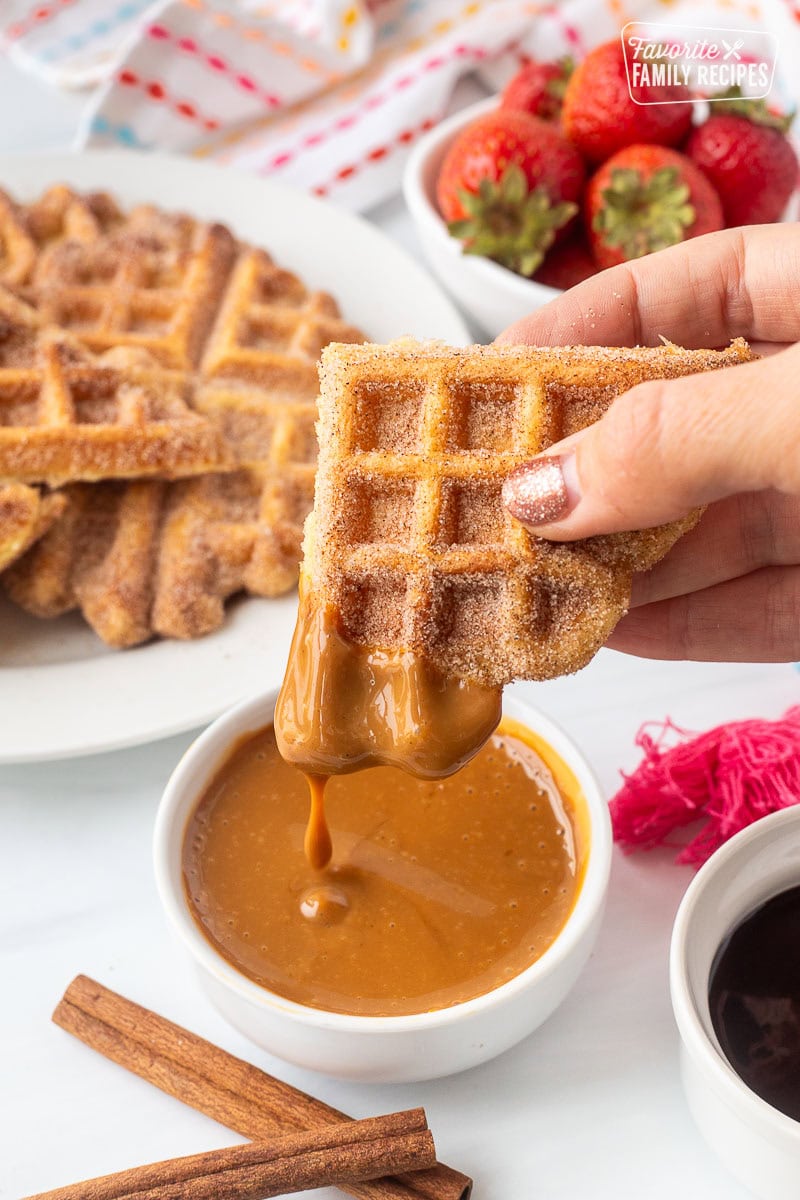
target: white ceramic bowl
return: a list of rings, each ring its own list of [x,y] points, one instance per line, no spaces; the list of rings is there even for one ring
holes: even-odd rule
[[[683,1083],[690,1110],[703,1136],[731,1172],[761,1200],[797,1200],[800,1196],[800,1123],[779,1112],[749,1089],[729,1065],[713,1030],[708,999],[709,974],[715,953],[726,936],[754,909],[778,893],[800,883],[800,805],[759,820],[720,848],[698,873],[688,889],[677,914],[672,937],[670,969],[672,1003],[681,1038],[681,1064]]]
[[[459,305],[492,337],[496,337],[502,330],[562,293],[558,290],[525,278],[488,259],[463,254],[461,242],[451,236],[435,202],[436,181],[444,157],[456,135],[477,117],[497,107],[500,98],[495,96],[463,109],[438,125],[421,139],[409,159],[404,172],[403,187],[404,196],[425,253],[434,272]]]
[[[590,767],[566,735],[535,709],[515,699],[506,699],[503,711],[542,736],[575,774],[585,797],[589,850],[583,883],[575,906],[560,935],[538,961],[516,977],[490,993],[452,1007],[428,1013],[394,1017],[347,1016],[301,1005],[276,995],[238,972],[205,939],[187,907],[182,884],[181,851],[187,822],[203,790],[238,738],[271,723],[277,692],[243,702],[213,723],[184,754],[166,787],[156,821],[154,851],[157,886],[170,923],[195,962],[203,988],[223,1016],[253,1042],[289,1062],[335,1076],[372,1081],[410,1081],[446,1075],[475,1065],[502,1053],[540,1025],[564,999],[587,960],[600,926],[610,867],[611,833],[607,804]]]

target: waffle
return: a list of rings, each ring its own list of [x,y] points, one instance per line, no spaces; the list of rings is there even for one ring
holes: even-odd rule
[[[110,481],[91,485],[79,483],[63,490],[65,513],[28,553],[1,576],[9,598],[36,616],[50,618],[80,607],[87,621],[109,645],[121,647],[136,644],[150,636],[151,580],[156,560],[158,531],[167,484],[154,481],[126,483]]]
[[[39,490],[20,483],[0,484],[0,571],[24,554],[34,543],[40,539],[62,514],[66,505],[66,499],[58,494],[43,494]]]
[[[54,616],[78,607],[103,640],[118,646],[135,644],[155,634],[189,638],[212,631],[223,621],[225,599],[241,590],[270,597],[289,590],[297,580],[303,522],[312,505],[316,456],[317,355],[327,341],[361,339],[361,332],[343,322],[331,296],[308,292],[295,275],[276,266],[265,252],[241,246],[197,365],[188,376],[193,408],[216,429],[231,449],[234,471],[211,473],[166,485],[154,481],[67,488],[68,513],[55,529],[4,578],[7,592],[16,603],[39,616]]]
[[[501,484],[515,466],[600,417],[616,395],[644,380],[673,377],[747,361],[750,349],[739,339],[726,351],[684,351],[670,345],[655,349],[475,347],[459,351],[435,344],[397,343],[390,347],[330,345],[321,358],[320,455],[314,509],[305,540],[311,556],[302,568],[315,594],[331,606],[342,634],[354,644],[386,649],[411,648],[445,673],[499,687],[515,678],[544,679],[577,670],[592,658],[628,605],[632,572],[651,567],[698,517],[649,530],[557,545],[531,535],[501,506]]]
[[[124,216],[107,193],[80,195],[62,185],[49,189],[38,201],[26,206],[16,205],[6,196],[0,197],[0,239],[6,250],[0,261],[0,279],[36,308],[45,321],[73,332],[91,350],[99,352],[122,345],[147,352],[152,359],[176,370],[189,371],[198,363],[223,289],[238,250],[234,237],[223,225],[200,222],[183,214],[167,214],[149,205],[140,205]]]
[[[242,590],[261,596],[277,596],[296,583],[302,522],[313,492],[313,476],[298,497],[300,507],[291,523],[289,498],[276,481],[265,480],[260,471],[248,470],[167,485],[154,481],[76,485],[63,490],[68,513],[2,578],[7,594],[17,605],[39,617],[54,617],[78,608],[105,643],[121,648],[138,644],[156,634],[191,639],[216,629],[223,621],[225,599]]]
[[[238,258],[201,366],[201,382],[196,398],[196,408],[216,423],[233,449],[239,470],[228,476],[210,475],[174,487],[165,524],[153,613],[153,630],[168,636],[193,637],[216,628],[222,620],[224,599],[241,590],[265,597],[288,591],[297,581],[303,523],[312,506],[317,453],[315,426],[318,387],[317,360],[321,349],[331,341],[362,341],[361,331],[344,323],[331,296],[308,292],[296,276],[276,266],[265,252],[246,248]]]
[[[0,480],[57,484],[67,481],[151,475],[181,476],[229,466],[230,453],[216,424],[189,408],[185,384],[180,375],[162,368],[144,352],[119,348],[97,358],[68,334],[48,324],[34,310],[0,288]]]

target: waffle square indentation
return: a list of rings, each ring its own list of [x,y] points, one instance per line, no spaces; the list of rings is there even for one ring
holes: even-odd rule
[[[86,293],[78,296],[64,297],[60,301],[48,305],[48,314],[51,320],[63,328],[78,330],[86,329],[94,332],[101,326],[105,302],[101,294]]]
[[[389,646],[403,642],[407,584],[406,578],[388,574],[379,574],[369,579],[348,578],[344,581],[340,596],[340,611],[344,632],[354,641],[375,646]]]
[[[79,377],[73,378],[70,384],[70,392],[74,410],[74,418],[77,424],[113,424],[119,419],[119,398],[114,375],[109,374],[99,378],[83,380]],[[144,389],[136,388],[126,389],[140,406],[145,397]]]
[[[271,350],[284,351],[288,348],[295,326],[293,321],[276,313],[270,314],[265,313],[242,320],[240,328],[240,341],[244,346],[257,350]]]
[[[423,451],[422,431],[425,390],[423,382],[411,380],[398,380],[388,394],[384,380],[364,380],[354,387],[356,409],[354,420],[356,450],[367,451],[378,449],[398,454],[419,453]]]
[[[231,445],[235,447],[237,462],[258,462],[267,458],[275,436],[276,420],[274,414],[252,407],[209,403],[205,402],[197,407],[207,415],[211,415]]]
[[[443,576],[437,583],[434,609],[437,640],[448,645],[449,649],[474,647],[477,641],[490,645],[507,623],[505,577],[499,574]]]
[[[595,386],[591,387],[573,386],[551,382],[545,387],[549,410],[560,414],[560,425],[558,430],[553,430],[553,440],[558,440],[578,431],[599,420],[619,393],[619,387],[609,386],[605,387]]]
[[[501,501],[501,482],[497,480],[466,480],[447,479],[442,482],[442,501],[435,543],[439,548],[479,545],[502,545],[507,525]]]
[[[0,426],[19,427],[29,427],[36,426],[39,420],[40,386],[38,382],[31,380],[24,383],[0,381]]]
[[[268,266],[258,271],[253,296],[255,302],[267,305],[278,304],[283,307],[302,307],[307,297],[307,291],[300,279],[290,272],[277,267]]]
[[[354,545],[365,544],[389,544],[402,546],[408,543],[413,531],[416,488],[414,481],[402,479],[398,480],[364,477],[352,477],[344,494],[344,520],[347,539]]]
[[[451,422],[447,436],[447,449],[453,451],[472,451],[507,452],[513,448],[515,431],[518,421],[519,392],[515,385],[502,382],[484,381],[465,382],[459,381],[451,384],[452,399]]]

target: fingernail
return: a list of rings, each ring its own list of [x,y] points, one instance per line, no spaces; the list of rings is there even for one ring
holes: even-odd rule
[[[529,527],[556,521],[564,517],[578,500],[577,477],[574,465],[575,455],[572,453],[564,456],[544,456],[533,460],[514,469],[504,482],[502,493],[503,503],[513,516]]]

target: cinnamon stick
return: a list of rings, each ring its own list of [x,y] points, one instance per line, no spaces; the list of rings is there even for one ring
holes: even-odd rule
[[[392,1172],[429,1167],[435,1163],[435,1150],[423,1109],[418,1109],[284,1136],[264,1143],[257,1142],[151,1164],[31,1196],[25,1200],[230,1200],[264,1200],[268,1197],[324,1186],[367,1180]]]
[[[305,1131],[352,1121],[346,1114],[275,1078],[196,1035],[83,976],[74,978],[52,1016],[56,1023],[94,1049],[178,1099],[247,1138],[263,1141],[282,1133]],[[387,1174],[376,1180],[341,1183],[342,1189],[361,1200],[469,1200],[473,1183],[468,1177],[439,1162],[433,1167],[408,1174]]]

